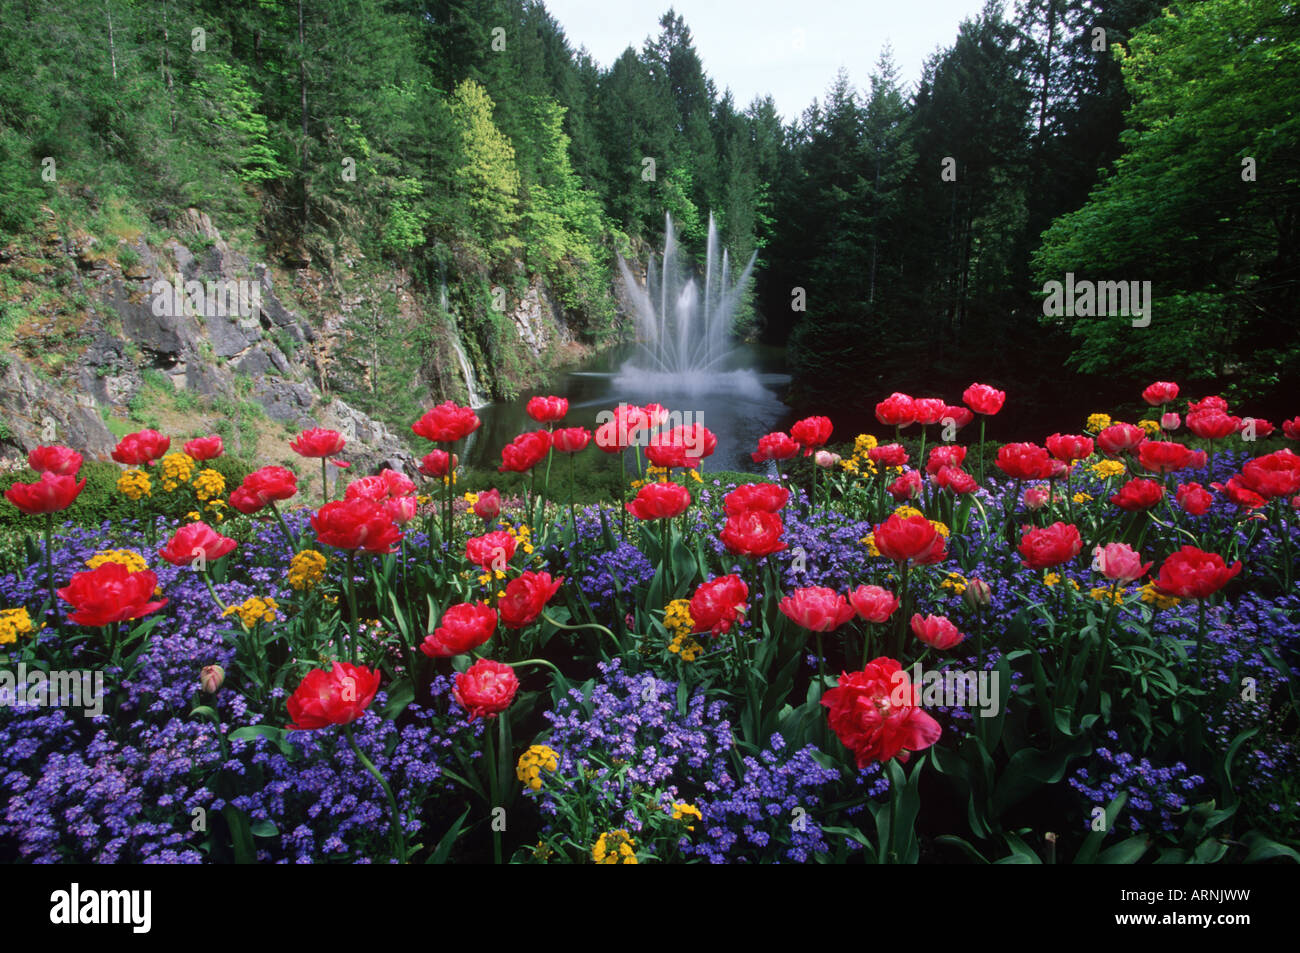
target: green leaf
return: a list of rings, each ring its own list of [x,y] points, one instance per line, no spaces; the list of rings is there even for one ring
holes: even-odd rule
[[[465,810],[457,819],[439,841],[435,848],[426,860],[426,864],[445,864],[455,843],[463,831],[463,824],[472,807],[467,806]]]
[[[410,679],[404,678],[390,685],[388,693],[388,699],[383,711],[384,720],[396,720],[401,714],[413,701],[415,692],[413,683]]]

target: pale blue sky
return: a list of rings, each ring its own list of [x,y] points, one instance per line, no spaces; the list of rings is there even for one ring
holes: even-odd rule
[[[584,45],[598,62],[607,67],[630,44],[639,49],[647,37],[657,35],[659,17],[671,6],[686,20],[708,73],[721,92],[729,86],[739,107],[745,107],[755,95],[771,94],[785,119],[795,118],[816,96],[820,101],[841,65],[846,68],[856,87],[865,88],[873,66],[886,40],[892,43],[904,85],[915,83],[925,58],[938,47],[951,45],[961,21],[979,14],[984,0],[858,0],[854,2],[827,2],[823,0],[544,0],[547,9],[561,23],[574,49]]]

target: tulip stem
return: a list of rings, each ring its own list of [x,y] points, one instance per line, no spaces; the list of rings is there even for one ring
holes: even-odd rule
[[[216,591],[210,576],[206,570],[202,570],[201,574],[214,601],[221,610],[223,615],[225,614],[227,607],[219,597]]]
[[[359,632],[358,627],[358,616],[356,600],[354,571],[356,550],[349,550],[348,555],[346,588],[351,620],[351,636],[350,657],[353,665],[357,664],[358,658]]]
[[[275,517],[288,546],[288,551],[291,558],[296,554],[296,543],[282,515],[276,506],[274,501],[270,501],[268,505]]]
[[[327,458],[322,456],[321,460],[322,482],[322,497],[323,505],[329,502],[330,498],[328,492],[327,469]]]
[[[557,674],[563,676],[563,674],[554,664],[547,660],[538,658],[534,658],[515,662],[506,662],[510,667],[515,668],[532,665],[539,665],[547,667],[551,669]]]
[[[986,416],[981,413],[980,418],[981,425],[980,430],[979,457],[980,471],[980,482],[983,486],[985,479],[985,438]]]
[[[815,633],[818,658],[819,686],[819,695],[825,692],[826,682],[825,657],[823,647],[823,634],[820,630]]]
[[[343,726],[346,736],[355,753],[362,764],[380,784],[387,798],[391,818],[393,843],[396,856],[400,864],[406,864],[407,860],[405,834],[401,824],[401,818],[397,803],[390,785],[374,765],[361,750],[355,739],[350,723]]]
[[[1205,663],[1205,651],[1204,646],[1207,628],[1207,607],[1205,598],[1200,598],[1198,602],[1198,631],[1196,651],[1196,680],[1198,685],[1202,683]]]
[[[61,631],[61,621],[58,609],[58,603],[55,580],[52,565],[52,543],[53,513],[48,511],[45,515],[44,526],[44,536],[45,548],[44,557],[47,581],[52,611],[55,619],[55,629]]]
[[[549,616],[545,612],[541,612],[541,618],[560,629],[576,631],[583,629],[596,629],[605,633],[610,636],[614,640],[616,644],[620,644],[617,636],[608,628],[597,623],[588,623],[573,625],[569,625],[558,622]]]

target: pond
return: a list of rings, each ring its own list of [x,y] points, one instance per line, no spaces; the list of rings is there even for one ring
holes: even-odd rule
[[[623,402],[640,405],[655,402],[684,415],[684,423],[700,422],[719,439],[715,453],[704,461],[704,469],[764,472],[767,464],[755,465],[749,456],[764,433],[785,429],[797,418],[782,401],[790,383],[782,348],[739,344],[722,365],[705,377],[636,372],[639,347],[631,345],[609,350],[580,365],[561,370],[547,386],[523,392],[515,400],[493,402],[476,410],[483,425],[467,439],[463,462],[474,468],[495,469],[501,465],[501,449],[520,433],[541,427],[525,413],[529,397],[552,394],[568,398],[571,408],[562,425],[595,428],[598,414]],[[582,460],[589,466],[617,468],[618,455],[586,451]]]

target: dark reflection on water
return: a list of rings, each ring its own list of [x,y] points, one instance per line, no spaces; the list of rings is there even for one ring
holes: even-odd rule
[[[553,394],[568,398],[571,408],[561,426],[583,426],[594,430],[600,410],[612,410],[620,401],[642,405],[655,402],[692,417],[681,422],[701,422],[718,437],[717,450],[704,463],[705,470],[735,470],[755,472],[765,469],[749,459],[763,433],[786,429],[796,418],[782,401],[789,384],[782,349],[747,345],[739,346],[726,364],[707,379],[689,382],[667,376],[627,373],[625,368],[639,364],[634,346],[607,352],[589,362],[560,372],[549,386],[525,392],[512,402],[494,402],[476,411],[483,424],[468,440],[463,462],[477,468],[496,469],[501,464],[501,448],[521,433],[541,426],[526,415],[525,406],[531,396]],[[586,465],[617,468],[619,456],[594,450],[594,446],[583,452]]]

